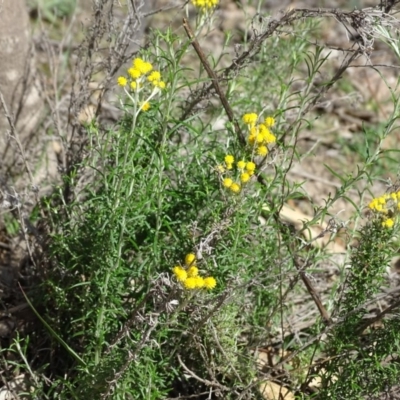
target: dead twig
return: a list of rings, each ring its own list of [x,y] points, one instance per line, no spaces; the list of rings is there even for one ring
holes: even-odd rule
[[[227,115],[230,121],[233,125],[235,129],[236,134],[241,144],[244,145],[246,142],[245,137],[241,129],[237,120],[234,116],[233,111],[225,95],[220,86],[218,77],[211,67],[207,60],[205,55],[200,45],[194,35],[189,25],[188,21],[184,17],[183,22],[183,26],[200,60],[207,72],[208,76],[209,76],[216,91],[219,97]]]
[[[317,292],[312,284],[310,280],[307,276],[305,271],[308,265],[301,265],[300,257],[296,256],[294,258],[294,264],[297,270],[299,271],[300,277],[305,285],[307,290],[317,307],[326,325],[331,325],[332,321],[326,309],[323,305]]]

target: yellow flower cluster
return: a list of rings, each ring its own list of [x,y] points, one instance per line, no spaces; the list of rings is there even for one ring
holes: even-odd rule
[[[117,84],[125,89],[128,95],[132,98],[129,94],[133,92],[137,94],[145,88],[146,81],[152,86],[152,93],[147,100],[142,103],[140,109],[146,112],[150,107],[150,103],[147,101],[154,96],[160,89],[164,89],[166,87],[166,83],[161,79],[161,75],[159,71],[153,69],[153,65],[149,62],[145,61],[139,57],[132,60],[132,66],[127,71],[127,76],[119,76],[117,79]]]
[[[217,6],[219,2],[219,0],[193,0],[191,1],[193,5],[203,11],[211,10]]]
[[[224,159],[225,163],[217,166],[217,170],[221,175],[222,181],[222,185],[226,188],[232,192],[236,194],[240,193],[242,186],[248,182],[255,173],[256,165],[254,162],[241,160],[236,163],[236,168],[234,168],[235,160],[233,155],[227,154]],[[237,177],[236,182],[232,177],[232,172],[234,172]],[[224,173],[228,173],[230,175],[223,177],[223,176]]]
[[[252,147],[255,151],[255,154],[259,156],[265,156],[269,153],[268,145],[276,143],[276,138],[274,134],[270,130],[275,124],[274,118],[270,116],[266,117],[263,123],[257,124],[258,116],[254,113],[243,114],[242,121],[248,126],[249,134],[248,138],[248,142]]]
[[[400,191],[389,193],[387,193],[382,196],[375,198],[369,203],[368,207],[373,211],[382,217],[382,226],[386,228],[392,228],[396,222],[397,216],[400,212]]]
[[[201,289],[203,288],[213,290],[216,286],[216,281],[214,277],[204,277],[200,276],[198,268],[196,265],[196,256],[192,253],[188,253],[185,258],[185,266],[174,266],[173,271],[175,277],[183,286],[187,290]]]

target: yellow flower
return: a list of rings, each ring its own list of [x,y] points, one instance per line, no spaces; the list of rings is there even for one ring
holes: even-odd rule
[[[137,83],[134,81],[133,80],[130,84],[130,86],[132,90],[136,90],[137,87]]]
[[[156,88],[157,87],[161,89],[164,89],[166,87],[166,83],[163,81],[156,81],[158,82],[153,82],[153,84]]]
[[[206,10],[212,9],[218,5],[219,0],[191,0],[193,5],[198,8],[202,11],[208,11]]]
[[[185,265],[190,266],[190,265],[194,265],[196,260],[196,257],[194,253],[190,253],[185,256]]]
[[[190,277],[197,277],[199,272],[197,267],[193,265],[194,266],[189,267],[187,271],[187,276]]]
[[[136,80],[136,79],[140,78],[140,77],[142,74],[140,70],[136,68],[132,67],[128,69],[128,73],[131,78]]]
[[[257,121],[258,117],[257,114],[253,113],[248,113],[243,115],[242,119],[244,123],[252,127],[254,126]]]
[[[148,76],[147,80],[151,82],[156,81],[160,81],[161,79],[161,75],[159,71],[154,71]]]
[[[216,287],[216,281],[214,277],[208,277],[204,278],[204,287],[207,289],[212,289]]]
[[[153,68],[152,64],[149,62],[145,62],[142,67],[142,72],[145,74],[149,73]]]
[[[255,163],[251,161],[250,161],[246,163],[246,167],[245,167],[247,172],[251,175],[253,175],[256,167]]]
[[[273,134],[269,131],[265,134],[264,135],[264,139],[267,144],[276,143],[276,138],[274,134]]]
[[[147,111],[150,109],[150,103],[148,102],[146,102],[142,104],[141,109],[142,110],[146,112]]]
[[[256,141],[259,145],[263,143],[264,141],[264,135],[262,133],[258,133],[260,134],[257,134],[255,140],[256,138]]]
[[[380,204],[385,205],[386,201],[386,199],[383,195],[382,197],[377,198],[378,204]]]
[[[139,69],[139,65],[140,66],[144,63],[143,59],[142,59],[138,57],[132,60],[132,64],[135,68]]]
[[[382,222],[382,226],[386,228],[390,228],[389,229],[393,227],[394,225],[394,220],[391,218],[387,218],[389,219],[386,219]]]
[[[273,117],[269,116],[265,118],[264,123],[267,127],[273,127],[275,124],[275,119]]]
[[[233,164],[234,162],[234,157],[231,155],[226,155],[224,159],[225,163],[228,164]]]
[[[241,188],[239,184],[237,183],[232,183],[232,184],[229,188],[233,193],[238,194],[240,192]]]
[[[232,186],[233,182],[234,181],[230,178],[224,178],[222,182],[223,186],[227,188],[230,188]]]
[[[197,286],[197,281],[196,277],[188,277],[183,283],[185,288],[189,290],[195,289]]]
[[[204,284],[204,279],[202,277],[198,276],[197,276],[195,277],[194,277],[196,281],[196,288],[200,288],[204,287],[205,283]]]
[[[369,204],[368,207],[372,210],[376,210],[376,208],[379,204],[378,205],[377,199],[374,198]]]
[[[142,74],[146,74],[152,70],[153,68],[152,64],[148,62],[146,62],[142,59],[140,58],[136,58],[133,60],[133,64],[134,68],[138,70]]]
[[[246,162],[242,160],[237,162],[237,167],[239,170],[243,170],[245,168],[246,164]]]
[[[127,81],[126,77],[122,76],[121,76],[117,78],[117,82],[119,86],[123,87],[127,85]]]
[[[176,266],[173,268],[173,272],[176,278],[179,282],[185,282],[187,278],[187,273],[185,269],[180,266]]]
[[[248,173],[244,172],[240,175],[240,179],[242,183],[245,183],[249,181],[251,177]]]
[[[263,137],[263,142],[264,140],[265,144],[274,143],[276,142],[276,138],[274,134],[269,130],[267,126],[263,125],[260,125],[260,131]]]
[[[266,156],[268,154],[268,150],[267,146],[263,145],[262,145],[258,147],[256,153],[257,151],[257,155],[262,156]]]

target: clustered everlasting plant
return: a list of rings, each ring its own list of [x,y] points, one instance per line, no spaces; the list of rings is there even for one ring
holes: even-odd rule
[[[377,217],[382,220],[382,226],[388,228],[393,228],[400,210],[400,191],[396,191],[389,194],[387,193],[379,197],[373,199],[368,205],[370,209],[376,213]]]
[[[196,257],[194,253],[190,253],[186,255],[185,260],[184,267],[179,265],[173,268],[173,272],[177,280],[182,284],[185,289],[190,290],[205,288],[206,289],[214,289],[216,286],[216,281],[214,277],[210,276],[206,277],[202,277],[196,264]]]
[[[241,160],[235,163],[234,155],[227,154],[224,159],[225,165],[221,164],[217,166],[217,170],[220,174],[222,179],[222,185],[229,190],[235,194],[240,193],[243,185],[250,181],[251,177],[255,174],[256,164],[252,161],[247,161]],[[235,176],[238,181],[235,181]],[[233,166],[236,165],[236,168]]]
[[[258,117],[256,113],[249,113],[243,115],[242,120],[248,127],[249,134],[247,139],[250,146],[251,146],[252,154],[265,157],[268,154],[269,150],[267,146],[276,143],[276,138],[274,134],[270,130],[275,124],[275,119],[270,116],[266,117],[263,123],[256,124]]]
[[[271,116],[266,117],[263,123],[257,124],[258,116],[256,113],[248,113],[243,115],[242,120],[247,125],[248,131],[247,141],[250,149],[250,161],[240,160],[235,163],[235,159],[233,155],[227,154],[224,159],[224,164],[220,164],[216,167],[216,171],[220,174],[223,186],[234,194],[239,194],[242,190],[243,186],[250,181],[251,177],[255,174],[256,166],[255,160],[257,156],[266,157],[269,152],[268,145],[276,144],[276,137],[270,130],[275,124],[275,119]]]
[[[161,79],[161,75],[159,71],[153,69],[153,65],[149,62],[145,61],[139,57],[132,60],[132,66],[127,71],[127,76],[120,76],[116,79],[119,86],[123,87],[125,92],[135,105],[139,105],[137,112],[149,110],[150,106],[149,101],[160,92],[160,90],[165,89],[166,83]]]

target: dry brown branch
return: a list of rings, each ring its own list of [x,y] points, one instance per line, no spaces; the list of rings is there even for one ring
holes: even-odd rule
[[[206,70],[208,74],[224,108],[229,120],[233,124],[235,131],[240,143],[243,145],[245,144],[245,137],[241,129],[237,120],[234,116],[232,108],[227,100],[225,95],[220,86],[218,77],[209,64],[203,51],[200,45],[195,37],[191,28],[187,20],[183,18],[183,26],[201,62]]]
[[[306,288],[317,307],[325,324],[329,326],[332,322],[328,313],[325,307],[324,307],[316,290],[312,284],[309,278],[307,277],[305,269],[307,268],[307,264],[302,265],[298,256],[295,256],[294,260],[294,264],[296,268],[299,272],[301,278]]]

